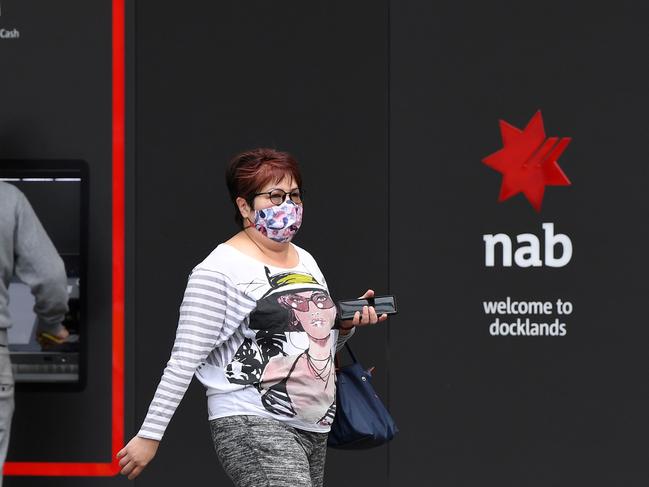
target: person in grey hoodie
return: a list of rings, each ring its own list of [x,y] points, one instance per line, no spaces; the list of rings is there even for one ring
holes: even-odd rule
[[[69,334],[62,322],[68,309],[67,277],[63,261],[25,196],[16,186],[0,181],[0,473],[4,464],[9,442],[10,430],[14,409],[14,381],[8,347],[8,329],[11,325],[8,307],[9,298],[8,289],[10,281],[14,274],[23,282],[29,286],[35,298],[34,313],[38,316],[37,334],[45,332],[58,338],[66,338]],[[0,487],[3,482],[0,474]]]

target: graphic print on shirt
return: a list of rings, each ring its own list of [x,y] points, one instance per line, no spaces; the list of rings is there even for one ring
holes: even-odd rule
[[[252,385],[259,391],[262,405],[265,409],[274,414],[300,418],[305,421],[323,426],[330,425],[335,413],[335,374],[331,330],[335,322],[336,308],[327,290],[310,273],[282,272],[271,276],[269,268],[264,267],[270,289],[257,301],[256,306],[249,318],[249,328],[255,331],[255,339],[246,338],[225,370],[225,375],[231,383]]]

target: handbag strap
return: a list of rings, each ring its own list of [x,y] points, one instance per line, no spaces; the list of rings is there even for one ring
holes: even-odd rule
[[[345,347],[347,350],[352,359],[353,363],[357,363],[358,361],[349,344],[347,343],[349,342],[345,342]]]
[[[348,343],[346,341],[345,346],[347,350],[352,359],[353,364],[358,362],[358,361],[356,357]],[[336,371],[340,368],[339,354],[341,353],[340,351],[335,354],[335,361],[334,359]]]

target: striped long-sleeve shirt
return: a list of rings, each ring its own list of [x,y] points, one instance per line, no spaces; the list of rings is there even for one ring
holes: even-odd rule
[[[326,283],[312,256],[298,246],[300,264],[291,270],[269,267],[226,244],[221,244],[190,273],[180,308],[180,315],[172,351],[138,436],[157,440],[161,439],[170,420],[195,374],[207,388],[209,418],[235,414],[254,414],[275,417],[299,427],[316,431],[327,431],[336,406],[331,396],[334,379],[333,358],[327,360],[353,333],[343,336],[333,329],[335,308],[326,288]],[[309,404],[311,391],[303,385],[312,386],[313,405],[303,406],[305,393]],[[327,395],[322,392],[322,376],[325,372]],[[277,397],[284,401],[283,407],[277,406]]]

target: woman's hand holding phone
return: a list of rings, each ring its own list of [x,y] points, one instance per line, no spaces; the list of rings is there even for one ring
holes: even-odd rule
[[[375,324],[379,322],[384,321],[388,318],[388,315],[384,313],[378,317],[374,307],[375,306],[363,306],[362,311],[363,312],[355,311],[353,319],[341,320],[339,326],[343,334],[348,333],[354,326],[363,326]],[[374,292],[372,289],[368,289],[363,295],[357,299],[374,298]]]

